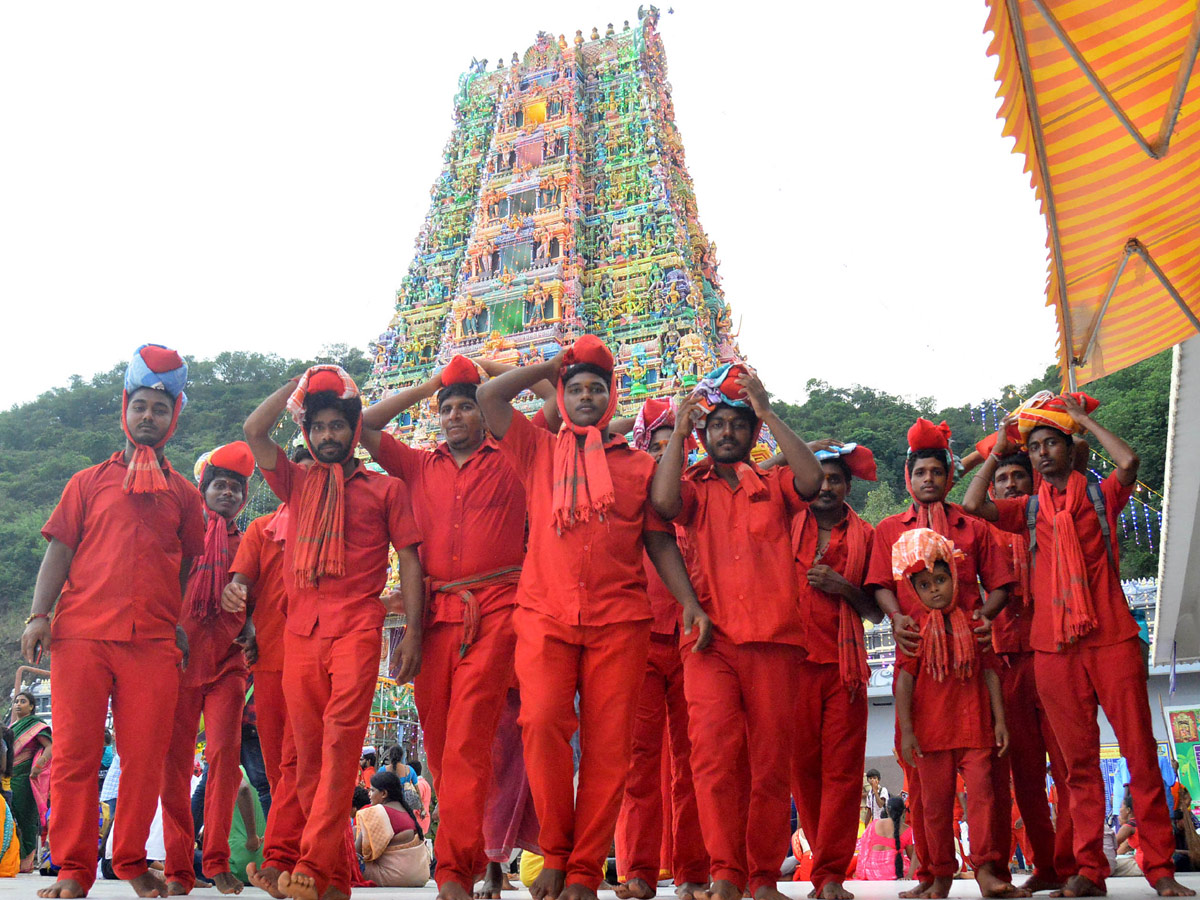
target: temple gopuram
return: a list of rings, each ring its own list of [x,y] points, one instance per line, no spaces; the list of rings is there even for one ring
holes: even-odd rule
[[[729,309],[721,288],[715,246],[703,231],[674,113],[657,8],[650,7],[634,26],[556,37],[542,31],[528,51],[488,71],[488,61],[476,62],[460,78],[454,102],[454,125],[412,262],[396,294],[395,314],[372,348],[376,359],[368,399],[423,381],[456,354],[517,364],[549,358],[584,332],[601,336],[615,352],[620,389],[619,414],[632,414],[645,397],[674,395],[716,366],[738,355]],[[398,418],[392,428],[413,445],[431,446],[439,436],[436,412],[429,405]]]

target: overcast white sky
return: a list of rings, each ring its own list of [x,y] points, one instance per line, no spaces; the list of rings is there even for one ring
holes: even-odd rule
[[[0,366],[0,409],[112,365],[149,340],[204,358],[230,348],[308,357],[328,342],[364,346],[385,327],[440,165],[458,76],[475,56],[493,59],[526,49],[540,28],[557,34],[636,19],[637,1],[492,3],[124,2],[11,3],[0,6],[0,298],[5,324]],[[1020,159],[1002,137],[982,0],[942,0],[917,6],[881,0],[848,3],[734,4],[680,0],[662,21],[677,112],[704,227],[718,245],[724,286],[741,330],[741,347],[776,394],[798,401],[810,377],[961,404],[1035,377],[1054,359],[1055,319],[1044,305],[1045,229]]]

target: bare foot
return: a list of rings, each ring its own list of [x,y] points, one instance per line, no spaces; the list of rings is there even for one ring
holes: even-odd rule
[[[983,898],[1008,898],[1031,897],[1031,892],[1024,888],[1018,888],[1009,882],[1002,880],[985,866],[976,871],[976,881]]]
[[[778,890],[776,886],[772,885],[764,885],[756,890],[753,896],[755,900],[791,900],[788,897]]]
[[[320,900],[350,900],[349,895],[339,890],[331,885],[321,896]]]
[[[473,895],[474,900],[501,900],[501,891],[514,889],[499,863],[489,860],[483,880],[475,888]]]
[[[239,879],[232,875],[230,871],[219,872],[211,877],[216,887],[221,894],[240,894],[244,887],[243,882]]]
[[[818,896],[823,900],[854,900],[854,895],[843,887],[843,883],[830,881],[826,883]]]
[[[953,881],[951,876],[944,877],[935,877],[930,884],[920,896],[929,900],[941,900],[948,897]]]
[[[1155,890],[1159,896],[1194,896],[1197,892],[1182,885],[1173,877],[1168,876],[1159,879],[1155,884]]]
[[[695,900],[739,900],[743,893],[731,882],[727,880],[714,880],[707,888],[694,892]]]
[[[128,880],[136,895],[143,898],[154,897],[167,897],[167,886],[164,880],[149,868],[146,872],[132,879]]]
[[[166,884],[168,897],[177,896],[184,896],[190,893],[190,888],[178,881],[170,880]]]
[[[565,887],[559,895],[560,900],[598,900],[596,893],[584,885],[576,883]]]
[[[1062,889],[1051,893],[1050,897],[1074,897],[1105,896],[1107,891],[1084,876],[1078,874],[1069,878]]]
[[[246,867],[247,876],[252,885],[262,890],[276,900],[284,900],[285,896],[279,889],[278,881],[282,871],[274,867],[266,866],[260,870],[255,862],[249,862]]]
[[[698,900],[698,893],[706,889],[707,885],[703,883],[691,882],[685,882],[675,886],[675,894],[679,900]]]
[[[45,898],[82,898],[87,896],[87,891],[85,891],[80,883],[72,879],[60,879],[49,887],[37,891],[37,896]]]
[[[1031,894],[1044,891],[1054,891],[1059,890],[1064,886],[1064,882],[1042,878],[1036,872],[1020,886],[1031,893]]]
[[[637,900],[649,900],[657,894],[657,888],[648,884],[643,878],[630,878],[622,885],[618,885],[615,889],[616,896],[622,900],[628,900],[628,898],[637,898]]]
[[[471,895],[465,887],[457,882],[452,880],[447,880],[439,889],[437,896],[438,900],[471,900]]]
[[[287,897],[293,898],[293,900],[318,900],[317,886],[315,880],[312,876],[301,873],[290,873],[285,871],[280,873],[278,881],[278,888]]]
[[[530,893],[533,900],[555,900],[563,893],[565,882],[565,870],[559,869],[544,868],[530,887]]]
[[[927,881],[921,881],[913,888],[899,893],[898,896],[907,900],[924,897],[926,893],[932,885],[934,881],[931,880]]]

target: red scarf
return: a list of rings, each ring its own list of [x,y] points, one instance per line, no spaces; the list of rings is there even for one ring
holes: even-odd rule
[[[842,682],[852,698],[867,685],[870,675],[865,645],[864,628],[861,616],[854,610],[848,601],[840,600],[839,605],[838,639],[839,669]],[[870,528],[847,504],[846,508],[846,559],[842,575],[853,585],[861,588],[866,568],[866,551]],[[807,504],[796,518],[796,556],[805,570],[798,574],[803,580],[808,569],[816,564],[817,545],[819,540],[819,525]]]
[[[1013,568],[1022,598],[1022,605],[1026,607],[1032,606],[1032,593],[1030,583],[1030,555],[1027,537],[1022,534],[1008,534],[1011,551]]]
[[[946,537],[951,537],[944,500],[928,504],[918,501],[913,491],[909,469],[906,463],[905,470],[905,480],[906,488],[912,499],[913,506],[917,513],[917,520],[916,527],[929,528]],[[947,462],[947,479],[943,498],[948,494],[954,482],[954,471],[952,462]],[[948,458],[950,451],[946,451]]]
[[[554,479],[552,489],[552,511],[556,529],[559,534],[580,522],[587,522],[594,511],[601,521],[615,499],[613,484],[607,463],[601,429],[607,426],[615,412],[618,398],[616,388],[610,383],[609,401],[605,413],[595,426],[579,426],[571,422],[566,412],[564,400],[564,383],[560,377],[557,386],[557,405],[563,425],[557,434],[554,455]],[[578,439],[579,435],[584,437],[582,447]]]
[[[925,614],[921,629],[919,656],[923,661],[925,671],[940,683],[949,674],[958,679],[970,678],[973,674],[976,655],[975,638],[966,615],[956,601],[948,609],[940,610],[923,609]],[[947,619],[950,627],[950,638],[947,642]]]
[[[220,596],[229,581],[230,552],[227,520],[212,511],[208,511],[203,555],[194,561],[190,572],[186,593],[186,608],[190,617],[202,623],[220,613]]]
[[[321,576],[344,576],[345,471],[341,462],[331,464],[317,462],[307,471],[296,511],[297,521],[294,554],[295,575],[302,585],[315,585]]]
[[[182,408],[182,395],[175,397],[172,420],[163,438],[153,446],[142,444],[135,441],[129,430],[126,415],[130,397],[128,391],[123,391],[122,400],[122,429],[134,448],[123,484],[123,489],[126,494],[156,493],[168,490],[168,482],[163,470],[164,463],[160,463],[157,451],[162,449],[173,434]]]
[[[1086,564],[1076,528],[1077,518],[1092,513],[1092,504],[1086,493],[1087,480],[1082,474],[1072,471],[1068,477],[1065,508],[1056,512],[1049,482],[1044,480],[1038,491],[1040,520],[1049,520],[1052,531],[1052,541],[1050,549],[1050,567],[1052,633],[1059,649],[1065,648],[1093,630],[1097,624],[1094,602],[1088,580]]]

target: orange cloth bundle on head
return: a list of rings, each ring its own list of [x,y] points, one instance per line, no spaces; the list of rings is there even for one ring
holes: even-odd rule
[[[1018,428],[1022,444],[1026,441],[1031,431],[1038,427],[1047,426],[1069,435],[1078,433],[1081,429],[1066,410],[1062,397],[1047,391],[1041,391],[1022,404],[1016,412]],[[1066,394],[1078,403],[1088,415],[1098,408],[1100,402],[1082,392]]]
[[[612,383],[614,364],[613,356],[606,346],[594,335],[585,335],[564,351],[564,359],[557,385],[557,405],[563,425],[558,434],[554,460],[553,513],[558,532],[571,528],[577,522],[587,521],[593,512],[602,519],[614,500],[614,488],[606,460],[601,430],[607,427],[616,410],[617,393]],[[608,374],[609,396],[607,408],[595,425],[579,426],[572,422],[567,414],[564,396],[566,379],[573,367],[582,364],[591,365]],[[576,438],[580,436],[584,437],[582,448]]]
[[[294,512],[297,517],[295,557],[295,574],[302,584],[313,585],[321,575],[341,576],[345,573],[344,564],[345,473],[342,464],[345,459],[330,463],[321,461],[308,433],[304,429],[305,407],[309,397],[326,391],[333,392],[339,400],[359,399],[360,393],[353,379],[338,365],[318,365],[307,369],[287,402],[287,407],[297,425],[301,427],[304,440],[315,461],[314,469],[305,480],[298,508]],[[361,415],[356,415],[349,453],[351,457],[361,435]]]
[[[957,603],[957,576],[955,560],[963,555],[949,539],[929,528],[918,528],[902,532],[892,548],[893,575],[898,583],[904,583],[921,571],[933,571],[936,563],[945,563],[951,578],[951,601],[945,609],[934,609],[922,606],[925,612],[918,655],[923,660],[926,670],[939,682],[949,674],[961,679],[973,675],[976,654],[973,635],[965,612]],[[951,639],[947,645],[946,632],[947,621],[950,627]]]

